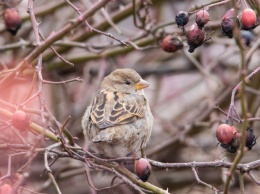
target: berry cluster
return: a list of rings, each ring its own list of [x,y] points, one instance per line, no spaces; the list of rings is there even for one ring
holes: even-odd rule
[[[200,46],[211,38],[206,35],[204,27],[210,20],[209,12],[205,9],[196,12],[195,23],[191,25],[190,29],[186,32],[185,27],[190,20],[190,13],[183,11],[179,11],[175,18],[175,21],[178,27],[182,29],[184,34],[186,37],[189,48],[189,52],[193,53],[195,49]],[[242,30],[250,31],[255,28],[258,24],[257,23],[257,17],[255,12],[251,8],[247,8],[243,10],[240,17],[237,16],[233,8],[227,11],[222,18],[220,24],[223,35],[228,36],[226,37],[233,38],[233,32],[235,25]],[[182,41],[179,37],[172,35],[167,35],[161,43],[161,47],[164,51],[169,52],[175,52],[183,47]],[[247,45],[251,44],[249,38],[246,38],[245,44]],[[242,33],[242,37],[248,36],[248,33]]]
[[[239,131],[238,133],[236,129],[234,126],[230,126],[227,124],[222,124],[217,128],[216,135],[216,136],[221,146],[229,152],[234,153],[236,152],[240,145],[241,141],[242,134]],[[256,138],[251,127],[248,127],[246,133],[246,144],[245,144],[248,150],[251,150],[252,148],[256,143]]]
[[[258,24],[257,23],[257,19],[256,14],[252,9],[248,8],[243,10],[241,16],[239,17],[235,15],[235,10],[233,9],[228,10],[224,15],[222,18],[221,23],[221,27],[223,34],[230,38],[234,37],[233,36],[233,30],[235,26],[235,24],[240,28],[244,30],[251,30],[255,28]]]
[[[201,10],[196,13],[196,17],[195,22],[190,28],[188,32],[187,33],[184,27],[189,21],[189,15],[187,12],[183,11],[179,11],[175,18],[176,23],[178,27],[182,28],[185,35],[186,35],[188,46],[189,44],[189,52],[192,52],[198,47],[208,40],[208,38],[205,33],[204,27],[209,21],[209,14],[207,10]],[[181,38],[176,37],[172,35],[167,35],[163,40],[161,44],[162,49],[167,52],[175,52],[183,47],[183,45],[180,39]],[[173,41],[168,41],[171,40]],[[168,49],[171,48],[173,49]]]

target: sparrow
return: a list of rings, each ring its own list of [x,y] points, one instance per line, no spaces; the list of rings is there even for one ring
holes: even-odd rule
[[[126,69],[116,69],[102,80],[100,87],[91,104],[86,110],[82,119],[82,126],[84,135],[89,141],[89,149],[98,155],[110,158],[124,157],[132,153],[136,154],[140,149],[142,150],[146,145],[151,135],[153,123],[153,116],[151,112],[147,98],[145,97],[143,89],[149,86],[148,82],[142,79],[140,75],[135,70],[126,68]]]

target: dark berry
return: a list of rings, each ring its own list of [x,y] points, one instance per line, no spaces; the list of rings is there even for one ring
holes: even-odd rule
[[[201,10],[197,12],[196,17],[196,22],[198,26],[200,29],[204,27],[204,25],[208,23],[209,19],[209,15],[208,11],[204,10]]]
[[[242,134],[237,132],[234,137],[230,143],[226,144],[222,144],[220,145],[228,151],[232,153],[235,153],[239,147],[241,142]],[[248,127],[246,133],[246,139],[245,146],[249,149],[247,150],[251,150],[252,148],[256,143],[256,138],[253,132],[253,129],[250,127]]]
[[[235,146],[228,144],[224,144],[222,143],[220,144],[222,148],[223,147],[225,149],[227,149],[225,150],[231,153],[235,153],[236,152],[238,148],[240,146],[236,147],[238,146]]]
[[[241,30],[241,35],[245,45],[248,46],[250,46],[251,43],[254,39],[254,34],[250,31],[245,30]]]
[[[193,24],[187,34],[187,42],[189,46],[189,52],[192,53],[196,48],[200,46],[206,41],[205,37],[205,33],[204,29],[199,29],[197,25],[198,24]]]
[[[183,47],[183,44],[180,38],[172,35],[169,35],[167,36],[163,39],[161,43],[161,47],[164,51],[169,52],[175,52]]]
[[[20,29],[21,25],[21,19],[20,15],[16,9],[14,8],[7,8],[5,11],[4,15],[4,19],[6,27],[6,28],[12,35],[16,35],[17,31]]]
[[[253,132],[253,130],[250,126],[247,128],[246,135],[246,146],[250,151],[252,148],[256,143],[256,138]]]
[[[236,21],[238,26],[240,25],[238,18],[233,14],[235,14],[234,9],[231,9],[227,11],[222,18],[221,23],[222,33],[230,38],[234,37],[233,36],[233,31],[235,23]]]
[[[176,23],[178,26],[179,27],[181,26],[182,27],[186,25],[188,23],[189,19],[189,14],[187,12],[183,11],[179,11],[175,18]]]

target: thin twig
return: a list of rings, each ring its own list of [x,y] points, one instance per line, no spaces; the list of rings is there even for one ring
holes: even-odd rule
[[[42,95],[42,88],[43,90],[42,82],[43,78],[42,77],[42,54],[43,53],[39,54],[38,61],[36,68],[37,75],[38,75],[39,82],[38,83],[38,95],[40,103],[41,115],[41,117],[44,124],[45,122],[44,111],[44,107],[45,101]],[[34,1],[33,0],[29,0],[28,3],[28,13],[29,13],[32,24],[33,30],[35,36],[35,40],[37,47],[41,45],[39,31],[39,27],[38,29],[39,24],[37,22],[34,14],[33,5],[34,5],[33,3]]]
[[[245,194],[244,178],[244,173],[239,173],[239,180],[240,192],[241,194]]]
[[[233,117],[233,113],[234,111],[236,115],[237,115],[240,122],[241,124],[242,122],[242,121],[236,111],[235,108],[234,103],[235,105],[235,96],[238,90],[240,90],[241,94],[242,92],[242,91],[241,86],[243,82],[242,81],[240,82],[236,85],[232,91],[230,105],[226,120],[226,122],[227,124],[230,117],[231,121],[231,124],[234,124],[232,123],[234,118]],[[252,77],[260,71],[260,66],[258,67],[254,70],[247,76],[244,79],[246,83],[248,81],[246,80],[251,80]]]
[[[241,109],[241,113],[243,120],[244,118],[242,125],[242,140],[240,146],[240,147],[235,158],[233,162],[233,164],[230,168],[227,177],[226,184],[225,182],[224,194],[228,194],[229,190],[229,186],[233,175],[237,166],[243,157],[244,155],[244,149],[246,141],[246,130],[248,126],[247,115],[247,104],[245,91],[246,83],[246,78],[247,66],[246,61],[245,52],[243,48],[243,43],[240,30],[239,27],[235,21],[234,32],[234,36],[235,40],[240,52],[241,70],[241,82],[239,83],[239,87],[241,95],[240,99]],[[235,9],[234,10],[234,14],[237,15],[237,11],[238,7],[237,6],[238,1],[232,0],[232,4]],[[236,109],[234,107],[234,102],[232,102],[232,107],[230,104],[231,110],[232,111]],[[232,97],[234,98],[235,94],[232,90]],[[231,121],[233,121],[232,118],[231,116]],[[237,114],[235,110],[235,112],[236,115]],[[229,116],[230,115],[228,115],[227,120]]]
[[[252,180],[259,186],[260,186],[260,181],[256,179],[256,178],[252,173],[252,171],[248,171],[247,173]]]
[[[88,23],[86,19],[84,21],[90,32],[94,31],[94,32],[104,35],[113,39],[121,43],[122,45],[127,46],[128,46],[128,44],[120,40],[114,36],[110,33],[107,33],[94,28]],[[80,16],[82,16],[81,10],[76,7],[73,3],[70,2],[72,1],[66,0],[65,0],[77,13]],[[82,19],[83,21],[83,18]]]
[[[68,61],[61,56],[51,44],[50,47],[59,59],[63,61],[65,63],[71,66],[74,66],[74,64]],[[39,34],[44,41],[46,41],[46,40],[42,33],[39,31]]]
[[[199,184],[202,184],[212,189],[215,193],[216,194],[220,193],[219,192],[219,190],[214,187],[211,185],[210,185],[207,183],[201,180],[199,177],[195,167],[192,167],[192,170],[196,179]]]
[[[64,84],[76,81],[81,82],[84,80],[79,77],[76,78],[70,79],[69,80],[59,81],[58,82],[45,80],[42,81],[44,85],[45,84],[55,84],[59,85],[60,84]]]
[[[92,189],[96,192],[100,192],[105,190],[109,190],[117,187],[123,184],[125,184],[121,182],[111,186],[98,189],[99,188],[96,188],[90,180],[90,176],[88,172],[86,171],[85,170],[87,181],[88,183],[91,188]]]
[[[58,194],[62,194],[62,193],[59,188],[56,181],[54,176],[53,175],[48,163],[48,154],[50,151],[51,150],[57,147],[61,146],[61,142],[57,142],[59,143],[56,143],[47,147],[44,154],[44,158],[45,170],[46,170],[48,175],[52,182]]]

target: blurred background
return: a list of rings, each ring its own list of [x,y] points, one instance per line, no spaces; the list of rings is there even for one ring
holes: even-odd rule
[[[44,103],[44,113],[52,116],[62,125],[70,115],[72,117],[66,127],[81,147],[87,148],[88,144],[82,135],[81,119],[86,108],[90,103],[104,76],[118,68],[133,68],[146,80],[150,83],[150,87],[145,89],[154,117],[154,125],[151,138],[145,150],[147,158],[166,163],[207,162],[225,159],[225,161],[232,162],[236,154],[229,153],[220,146],[216,138],[216,128],[226,120],[226,116],[217,108],[216,104],[227,113],[230,103],[232,90],[240,82],[241,72],[241,54],[235,40],[223,35],[220,25],[223,15],[233,7],[231,1],[167,0],[112,0],[88,17],[87,21],[92,27],[101,31],[101,33],[89,29],[84,22],[61,38],[52,45],[62,58],[74,64],[74,67],[60,59],[50,47],[43,52],[42,61],[42,76],[44,81],[41,92]],[[31,20],[27,11],[29,1],[1,1],[1,15],[4,16],[7,7],[13,7],[19,11],[22,25],[15,36],[9,33],[3,16],[0,22],[0,107],[14,112],[18,108],[31,108],[28,112],[30,120],[50,130],[55,131],[55,125],[48,119],[44,122],[39,113],[42,107],[39,95],[40,84],[35,75],[37,60],[28,64],[22,69],[15,69],[37,46]],[[38,141],[37,148],[44,148],[54,143],[50,140],[39,141],[37,136],[30,131],[18,131],[10,125],[10,120],[0,116],[0,173],[2,177],[7,173],[11,155],[11,177],[4,181],[12,185],[21,180],[19,193],[55,193],[55,190],[44,170],[43,153],[33,155],[32,161],[28,161],[29,151],[25,149],[2,146],[7,144],[18,145],[31,145]],[[90,171],[91,181],[96,188],[110,187],[114,175],[99,170],[89,170],[86,164],[70,158],[60,158],[50,167],[63,194],[70,194],[96,193],[91,188],[86,178],[85,170]],[[67,1],[34,1],[34,11],[42,41],[62,30],[79,15]],[[212,189],[197,182],[193,172],[190,168],[161,169],[154,166],[149,182],[172,193],[185,194],[215,193]],[[189,22],[184,28],[187,33],[195,20],[196,11],[208,8],[210,21],[204,27],[206,37],[211,38],[192,53],[188,52],[187,38],[183,30],[176,25],[175,18],[179,11],[191,12]],[[246,87],[246,99],[248,111],[248,118],[257,118],[249,122],[257,138],[260,134],[260,108],[260,74],[255,74]],[[257,27],[251,31],[242,32],[244,42],[249,41],[249,45],[243,44],[243,50],[248,60],[246,75],[250,73],[259,66],[260,56],[259,48],[260,28]],[[228,169],[219,167],[197,169],[200,179],[222,191],[224,187],[225,176]],[[171,53],[164,51],[161,46],[162,40],[167,35],[178,36],[183,44],[183,48]],[[260,152],[260,143],[258,138],[256,144],[251,151],[246,152],[241,163],[246,163],[259,160]],[[98,1],[90,0],[71,0],[72,4],[82,13],[92,9]],[[260,187],[245,174],[245,193],[255,194],[260,193]],[[248,5],[259,15],[259,1],[241,1],[238,5],[238,16]],[[138,193],[127,185],[123,184],[112,190],[105,190],[98,193]],[[230,193],[240,193],[238,172],[236,172],[230,188]],[[241,116],[240,95],[238,90],[235,99],[235,108]],[[12,69],[16,72],[12,79],[6,81],[6,71]],[[259,166],[251,172],[260,180]],[[76,78],[82,79],[59,84],[54,83]],[[242,125],[234,121],[234,125],[239,132]],[[18,170],[25,165],[24,169]],[[123,45],[121,41],[129,46]]]

